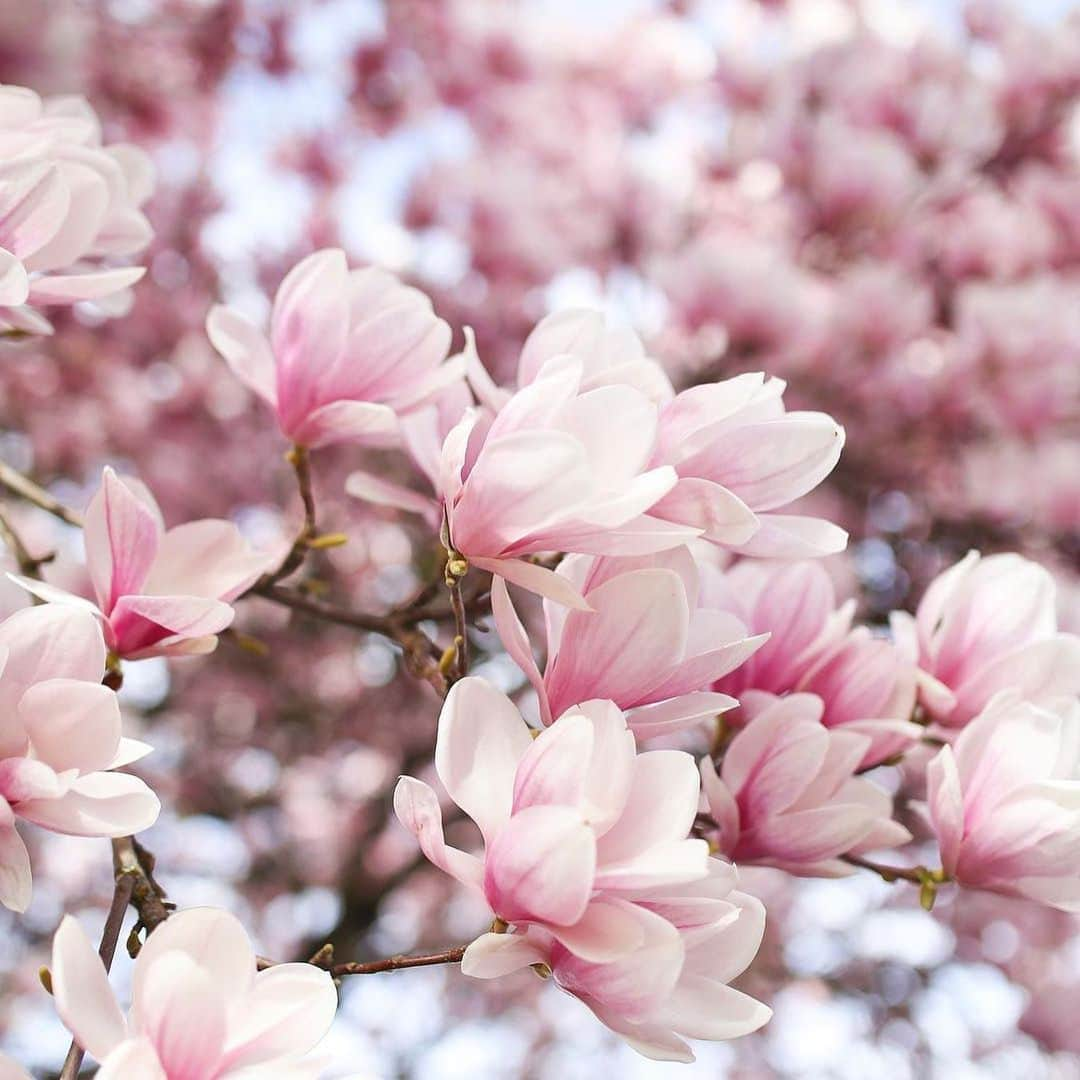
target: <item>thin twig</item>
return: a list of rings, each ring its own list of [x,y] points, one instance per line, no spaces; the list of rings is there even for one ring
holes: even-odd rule
[[[446,682],[438,668],[439,648],[422,631],[405,624],[397,615],[380,616],[344,609],[307,596],[294,589],[289,589],[274,583],[257,585],[250,591],[284,606],[322,620],[385,636],[401,648],[407,670],[415,676],[424,679],[443,697],[447,691]]]
[[[11,522],[4,512],[0,510],[0,537],[11,552],[22,574],[27,577],[40,578],[40,567],[44,564],[52,561],[55,556],[54,551],[40,557],[32,556]]]
[[[935,903],[939,887],[952,880],[942,867],[932,871],[923,865],[912,868],[901,868],[879,864],[855,855],[848,854],[842,857],[849,864],[869,870],[879,875],[885,882],[892,883],[898,879],[908,881],[919,886],[919,903],[925,911],[931,911]]]
[[[99,951],[99,955],[106,972],[110,971],[127,907],[136,884],[136,879],[131,873],[117,873],[115,880],[113,897],[103,930]],[[74,1080],[78,1075],[85,1052],[73,1039],[60,1074],[60,1080]]]
[[[44,489],[16,470],[0,461],[0,484],[9,490],[70,525],[82,528],[82,518],[79,513],[65,506]]]
[[[379,960],[367,962],[352,962],[337,964],[329,968],[331,975],[337,977],[378,973],[411,968],[444,964],[457,964],[461,962],[467,947],[463,945],[431,954],[411,955],[397,955]]]
[[[880,864],[856,855],[849,854],[841,857],[843,861],[860,868],[873,872],[887,882],[891,883],[897,880],[903,880],[922,885],[928,871],[922,867],[907,868],[903,867],[897,867]]]
[[[469,667],[468,629],[465,606],[462,596],[460,579],[455,578],[449,588],[451,608],[454,616],[455,632],[454,642],[456,653],[456,659],[454,675],[454,681],[466,677]]]
[[[304,446],[295,445],[286,456],[294,471],[304,512],[303,521],[291,547],[278,569],[263,576],[251,591],[274,584],[290,576],[304,563],[311,541],[315,538],[317,527],[316,518],[317,514],[313,488],[308,450]]]
[[[130,956],[135,957],[140,949],[139,931],[144,929],[147,935],[168,918],[175,907],[167,898],[165,892],[154,876],[155,862],[154,856],[131,835],[112,840],[114,872],[118,881],[123,877],[133,881],[129,902],[137,914],[138,918],[127,940],[127,950]]]
[[[410,955],[400,954],[374,961],[333,963],[333,949],[325,946],[307,962],[328,971],[334,978],[356,975],[375,974],[418,967],[460,963],[468,946],[461,945],[434,953]],[[277,966],[280,962],[260,957],[257,965],[262,969]]]

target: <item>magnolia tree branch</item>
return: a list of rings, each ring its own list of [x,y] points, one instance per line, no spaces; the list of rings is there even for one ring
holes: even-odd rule
[[[304,513],[302,525],[287,555],[277,570],[264,576],[256,586],[270,586],[288,577],[301,566],[316,535],[317,525],[316,520],[317,514],[310,467],[309,453],[306,448],[298,445],[291,448],[285,459],[292,465],[296,478]]]
[[[131,881],[130,902],[139,917],[127,940],[127,950],[130,956],[136,956],[140,948],[139,931],[144,930],[147,935],[168,918],[176,906],[167,899],[165,891],[154,876],[156,859],[133,835],[112,840],[114,871],[117,883],[123,878]]]
[[[349,962],[333,965],[327,968],[334,978],[350,975],[372,974],[418,967],[460,963],[467,948],[465,944],[434,953],[413,955],[395,955],[384,959],[367,962]]]
[[[306,962],[329,972],[333,978],[341,978],[346,976],[374,974],[419,967],[460,963],[468,946],[460,945],[433,953],[409,955],[399,954],[373,961],[333,963],[333,947],[327,944]],[[257,963],[261,971],[276,966],[282,962],[260,957]]]
[[[907,868],[881,864],[857,855],[849,854],[841,857],[849,864],[875,873],[888,883],[903,880],[919,886],[919,897],[921,906],[928,911],[932,909],[936,899],[938,887],[950,880],[944,869],[931,870],[923,866],[919,866]]]
[[[24,576],[36,578],[40,576],[40,566],[53,560],[55,553],[50,552],[43,556],[36,557],[31,554],[12,523],[4,512],[0,511],[0,537],[8,548],[15,559],[20,571]]]
[[[37,506],[70,525],[81,528],[83,523],[79,513],[67,507],[55,498],[47,491],[16,470],[0,461],[0,483],[10,491]]]
[[[409,673],[428,682],[440,696],[445,696],[447,683],[439,668],[440,651],[427,635],[407,623],[421,620],[412,615],[411,619],[394,614],[379,616],[344,609],[305,595],[297,590],[271,583],[257,585],[252,592],[286,607],[318,619],[385,636],[397,644],[402,650],[405,666]]]

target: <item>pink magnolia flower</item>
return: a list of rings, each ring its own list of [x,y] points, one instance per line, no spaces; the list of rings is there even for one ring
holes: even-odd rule
[[[138,267],[108,267],[102,260],[135,254],[147,246],[153,231],[139,208],[154,190],[154,170],[144,152],[127,144],[103,145],[99,120],[85,100],[77,97],[56,97],[44,100],[25,87],[1,86],[0,91],[0,257],[0,329],[49,334],[52,328],[36,307],[102,299],[126,289],[145,273]]]
[[[541,320],[526,339],[518,362],[517,381],[519,388],[531,384],[540,374],[545,364],[554,356],[569,355],[581,360],[584,366],[583,390],[609,385],[631,385],[660,405],[675,397],[670,380],[661,365],[647,354],[639,336],[628,326],[609,322],[601,311],[586,309],[571,309],[553,313]]]
[[[1014,688],[1026,699],[1041,705],[1058,697],[1080,694],[1080,636],[1057,631],[1054,580],[1043,567],[1014,553],[982,557],[974,550],[930,583],[914,617],[898,611],[891,618],[894,635],[920,669],[919,700],[931,719],[951,729],[967,724],[1000,690]]]
[[[582,365],[581,391],[617,384],[629,384],[657,403],[670,399],[674,392],[660,364],[645,355],[643,345],[630,328],[609,326],[600,312],[577,309],[548,316],[536,326],[523,347],[518,372],[519,387],[533,383],[549,359],[569,355]],[[451,360],[456,368],[462,368],[468,373],[468,386],[463,380],[449,385],[438,396],[400,418],[401,441],[413,464],[422,472],[435,491],[439,490],[441,447],[449,432],[461,419],[472,402],[470,386],[486,411],[484,424],[512,398],[512,391],[496,386],[479,359],[472,329],[465,327],[465,348]],[[357,471],[348,476],[347,492],[366,501],[420,514],[437,524],[443,512],[437,500],[365,471]]]
[[[1052,710],[1022,700],[1017,691],[1000,692],[959,734],[953,746],[945,746],[927,766],[927,813],[939,841],[943,870],[961,884],[1009,895],[1026,897],[1072,913],[1080,910],[1080,704],[1060,700]]]
[[[519,389],[534,382],[551,359],[570,355],[584,366],[581,388],[584,392],[602,386],[623,384],[633,386],[659,405],[669,401],[676,395],[669,379],[661,364],[647,355],[643,343],[631,327],[609,322],[602,312],[589,309],[569,309],[550,314],[540,321],[527,337],[520,354],[517,371],[517,385]],[[466,356],[469,380],[481,401],[497,412],[509,399],[512,392],[497,387],[481,363],[470,335]]]
[[[14,825],[17,817],[55,832],[79,836],[116,837],[146,829],[158,818],[159,799],[135,776],[110,771],[144,756],[150,747],[121,735],[121,716],[115,693],[101,684],[107,654],[99,626],[90,614],[69,608],[46,606],[23,609],[0,623],[0,821],[0,904],[21,912],[30,902],[32,880],[27,850]]]
[[[706,539],[747,555],[788,559],[831,554],[845,549],[848,534],[836,526],[820,519],[772,513],[811,491],[830,473],[838,461],[844,441],[844,429],[823,412],[786,412],[782,399],[785,381],[754,373],[687,389],[662,408],[656,447],[651,459],[652,466],[672,465],[678,473],[678,484],[651,510],[655,516],[700,528]]]
[[[334,1018],[338,998],[329,973],[306,963],[288,963],[257,971],[256,957],[243,926],[232,914],[213,908],[193,908],[176,913],[149,935],[132,968],[132,1007],[126,1019],[119,1008],[96,950],[77,922],[67,915],[53,939],[52,982],[57,1012],[78,1043],[101,1064],[96,1075],[103,1080],[210,1080],[268,1080],[272,1077],[316,1078],[322,1069],[318,1062],[301,1060],[324,1037]]]
[[[485,845],[480,857],[445,845],[438,799],[431,787],[408,776],[399,781],[393,801],[398,818],[417,838],[428,860],[483,896],[497,917],[511,925],[542,927],[578,957],[605,963],[640,946],[639,922],[624,916],[624,899],[644,889],[698,881],[707,875],[708,844],[688,837],[698,807],[699,781],[692,757],[680,751],[662,750],[636,754],[634,739],[620,710],[610,701],[588,702],[567,713],[534,739],[511,700],[483,680],[472,676],[453,685],[440,716],[435,755],[435,768],[450,798],[479,826]]]
[[[764,691],[773,694],[804,692],[818,696],[824,704],[824,726],[865,735],[870,739],[862,765],[867,768],[901,752],[922,736],[922,729],[910,720],[915,704],[915,667],[904,651],[885,638],[874,636],[867,627],[852,628],[854,600],[837,607],[835,592],[825,569],[815,562],[772,564],[749,560],[705,579],[706,601],[743,619],[751,632],[772,631],[769,640],[747,662],[719,681],[714,689],[742,698],[749,691]]]
[[[269,339],[238,312],[225,306],[214,306],[207,319],[207,334],[239,379],[275,410],[281,430],[296,444],[313,448],[341,441],[360,441],[381,446],[398,438],[398,417],[427,402],[463,375],[463,363],[445,363],[451,339],[450,327],[434,313],[430,300],[420,291],[404,285],[388,272],[375,267],[349,271],[344,251],[326,248],[303,259],[284,278],[274,300]]]
[[[137,479],[121,478],[110,467],[105,468],[101,487],[86,510],[84,526],[87,566],[97,604],[28,578],[17,579],[30,591],[44,599],[85,608],[101,617],[107,646],[117,656],[131,660],[158,655],[206,654],[217,646],[216,634],[230,625],[235,614],[228,601],[239,595],[275,563],[277,555],[254,551],[231,522],[209,519],[188,523],[166,530],[153,495]]]
[[[772,563],[754,560],[744,560],[724,570],[707,568],[702,581],[705,602],[711,607],[732,612],[754,633],[769,633],[769,639],[747,661],[724,678],[718,688],[737,696],[750,689],[782,694],[795,690],[815,662],[847,634],[854,616],[855,602],[851,600],[838,607],[834,585],[826,569],[819,562]]]
[[[545,670],[541,676],[525,631],[511,603],[505,584],[497,578],[492,589],[492,610],[503,645],[529,678],[539,697],[541,717],[545,725],[582,701],[609,699],[628,712],[627,722],[640,739],[675,730],[714,716],[738,704],[731,696],[705,692],[710,685],[754,654],[767,639],[767,635],[750,636],[742,622],[729,613],[710,609],[701,602],[697,566],[688,548],[682,547],[654,555],[626,558],[568,556],[556,570],[581,592],[592,611],[568,610],[546,599],[543,606],[547,633]]]
[[[891,796],[871,782],[856,775],[872,740],[866,735],[841,728],[830,730],[822,724],[823,702],[811,694],[798,693],[782,698],[753,693],[743,709],[752,714],[748,724],[735,735],[725,750],[719,774],[709,756],[701,761],[702,786],[709,812],[717,827],[714,839],[719,851],[738,862],[773,866],[801,876],[837,876],[851,871],[838,857],[901,845],[912,839],[908,830],[893,820]]]
[[[737,875],[733,865],[710,858],[708,876],[693,884],[647,890],[621,908],[623,917],[638,924],[639,946],[628,955],[602,963],[581,958],[545,931],[531,926],[525,933],[484,934],[469,946],[461,963],[464,974],[490,979],[533,964],[545,965],[560,988],[583,1001],[605,1025],[622,1036],[638,1052],[653,1059],[691,1062],[695,1056],[684,1039],[727,1040],[751,1033],[771,1019],[771,1009],[727,984],[745,970],[758,951],[764,931],[765,911],[759,900],[737,890]]]
[[[567,579],[525,560],[529,555],[554,551],[599,554],[639,555],[677,547],[699,531],[652,518],[646,512],[677,483],[676,473],[668,466],[648,468],[657,429],[657,406],[645,395],[626,383],[582,389],[585,372],[582,362],[568,355],[550,359],[531,384],[516,392],[490,421],[471,409],[443,443],[439,486],[453,548],[473,565],[570,606],[583,606],[583,600]]]

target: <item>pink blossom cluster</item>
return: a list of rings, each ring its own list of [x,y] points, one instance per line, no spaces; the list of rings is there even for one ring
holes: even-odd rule
[[[801,41],[813,3],[734,3],[719,29],[691,2],[622,21],[614,32],[552,27],[502,3],[389,4],[344,65],[314,56],[327,28],[297,10],[259,12],[235,1],[160,0],[147,20],[54,4],[39,26],[0,13],[19,81],[87,91],[104,125],[73,101],[13,89],[2,136],[33,150],[26,172],[12,163],[4,281],[9,338],[57,333],[11,347],[0,383],[1,453],[71,507],[87,506],[81,534],[8,497],[0,511],[28,546],[0,624],[11,683],[9,809],[0,868],[4,904],[25,907],[28,855],[40,898],[13,931],[5,1028],[21,1058],[26,1001],[52,1007],[36,982],[47,962],[59,1014],[105,1075],[316,1075],[341,1063],[302,1057],[331,1026],[330,964],[274,965],[262,973],[230,906],[269,957],[308,957],[333,940],[339,959],[446,943],[462,932],[462,969],[494,990],[469,990],[452,972],[432,1026],[482,1012],[513,1021],[538,1061],[576,1043],[549,980],[650,1057],[720,1060],[688,1042],[746,1035],[730,1051],[749,1072],[789,1074],[791,1019],[826,989],[873,1001],[890,1039],[934,1041],[921,1007],[975,958],[1029,990],[1023,1029],[1050,1048],[1079,1049],[1068,1015],[1080,821],[1076,749],[1075,20],[1048,29],[998,5],[968,4],[967,38],[895,32],[880,4],[816,5],[831,10],[828,40]],[[238,245],[222,159],[236,144],[237,100],[254,81],[265,99],[312,77],[345,78],[349,106],[313,134],[284,129],[274,165],[305,187],[305,220],[279,221],[255,252]],[[104,984],[102,963],[66,919],[50,959],[40,951],[62,912],[101,903],[105,845],[45,835],[126,836],[162,819],[145,840],[179,909],[145,937],[125,1018]],[[404,220],[358,241],[342,210],[356,193],[355,162],[418,138],[433,116],[469,129],[469,146],[426,162],[410,183]],[[955,951],[874,970],[899,945],[881,926],[936,898],[933,916],[956,936]],[[308,452],[320,532],[290,576],[296,500],[279,454],[288,443]],[[874,871],[897,885],[838,961],[843,911],[866,904],[869,888],[804,880]],[[153,186],[126,138],[157,152],[156,232],[129,318],[98,321],[124,305],[137,270],[118,265],[152,242],[140,209]],[[356,1037],[346,1064],[371,1041],[355,979],[342,978],[345,1005],[323,1054]],[[598,312],[566,308],[568,286],[630,313],[642,336]],[[462,636],[443,592],[443,566],[466,602]],[[155,705],[136,702],[144,679],[168,683]],[[428,686],[453,683],[439,722]],[[432,758],[452,807],[422,777]],[[338,914],[306,921],[332,895]]]
[[[153,230],[140,208],[154,190],[152,163],[143,151],[129,144],[103,145],[100,121],[86,101],[76,97],[55,97],[44,101],[33,91],[22,86],[0,87],[0,135],[4,164],[0,177],[0,323],[7,333],[51,333],[51,327],[39,307],[114,297],[143,276],[143,269],[108,265],[105,261],[137,254],[149,244]]]
[[[770,1018],[767,1007],[727,985],[753,960],[765,928],[762,902],[740,891],[732,859],[814,877],[847,874],[862,866],[919,882],[924,902],[951,881],[1074,910],[1080,827],[1076,771],[1080,639],[1056,629],[1052,578],[1019,556],[968,557],[931,584],[916,616],[894,613],[895,644],[853,624],[819,565],[798,558],[841,549],[847,536],[828,521],[773,513],[809,493],[835,466],[844,433],[828,415],[785,411],[781,386],[751,375],[674,393],[636,340],[582,312],[540,325],[524,348],[516,390],[498,389],[472,347],[444,366],[446,333],[418,292],[398,303],[392,280],[346,270],[339,252],[307,258],[280,289],[273,349],[225,308],[211,314],[208,332],[249,386],[278,370],[272,399],[310,517],[293,548],[313,544],[307,452],[331,441],[370,442],[372,408],[386,412],[376,435],[399,447],[434,486],[458,635],[436,671],[450,682],[433,755],[444,789],[481,831],[482,856],[447,845],[437,793],[408,776],[398,782],[393,807],[430,861],[485,900],[494,921],[460,956],[463,972],[486,979],[529,967],[551,977],[639,1051],[656,1059],[693,1060],[686,1038],[725,1039],[753,1032]],[[151,823],[159,805],[140,780],[105,771],[137,759],[121,740],[113,691],[99,683],[125,659],[205,653],[234,618],[231,604],[265,577],[271,591],[296,568],[288,558],[253,551],[228,521],[198,521],[167,530],[148,491],[107,469],[81,524],[95,603],[25,575],[17,580],[49,605],[11,616],[9,662],[19,723],[5,804],[11,813],[62,831],[118,836]],[[268,1020],[271,999],[306,1017],[329,982],[324,970],[289,964],[252,980],[250,945],[229,915],[174,915],[139,956],[132,1022],[102,1004],[104,973],[73,923],[62,924],[54,949],[53,989],[64,1021],[105,1070],[138,1068],[178,1078],[193,1060],[172,1034],[197,1001],[208,1027],[199,1068],[243,1072],[251,1062],[312,1047],[321,1033]],[[941,867],[881,867],[864,856],[911,842],[886,790],[861,773],[918,746],[928,729],[946,742],[926,768],[928,820],[941,848]],[[480,677],[463,677],[467,658],[461,581],[488,571],[496,629],[538,694],[541,730],[532,732],[513,702]],[[90,637],[83,680],[44,678],[41,657],[71,653],[52,639],[76,631]],[[543,596],[546,666],[542,675],[508,583]],[[8,906],[24,908],[30,881],[24,846],[11,828],[4,871]],[[424,386],[397,397],[352,374],[374,370]],[[639,741],[676,735],[691,748],[639,748]],[[236,967],[216,972],[218,932]],[[343,336],[339,306],[348,300],[355,331]],[[159,967],[171,972],[151,995]],[[18,637],[25,622],[45,629]]]

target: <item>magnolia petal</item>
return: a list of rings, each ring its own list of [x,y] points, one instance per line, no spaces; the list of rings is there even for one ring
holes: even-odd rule
[[[450,797],[480,828],[489,843],[510,817],[516,772],[521,758],[533,743],[529,731],[517,709],[507,697],[481,678],[469,677],[456,682],[448,694],[440,715],[435,754],[435,769]]]
[[[262,399],[272,406],[276,404],[275,367],[270,345],[264,334],[236,310],[222,305],[215,305],[206,319],[206,330],[211,343],[226,361],[237,378]]]
[[[394,793],[394,810],[399,820],[417,839],[426,858],[436,866],[465,885],[478,888],[482,887],[483,867],[481,861],[475,856],[448,846],[445,842],[441,812],[435,792],[427,785],[410,777],[400,777]]]
[[[89,939],[74,918],[65,915],[53,939],[51,974],[54,1000],[60,1017],[82,1047],[101,1062],[127,1038],[127,1026],[108,981],[107,975],[101,960]]]

